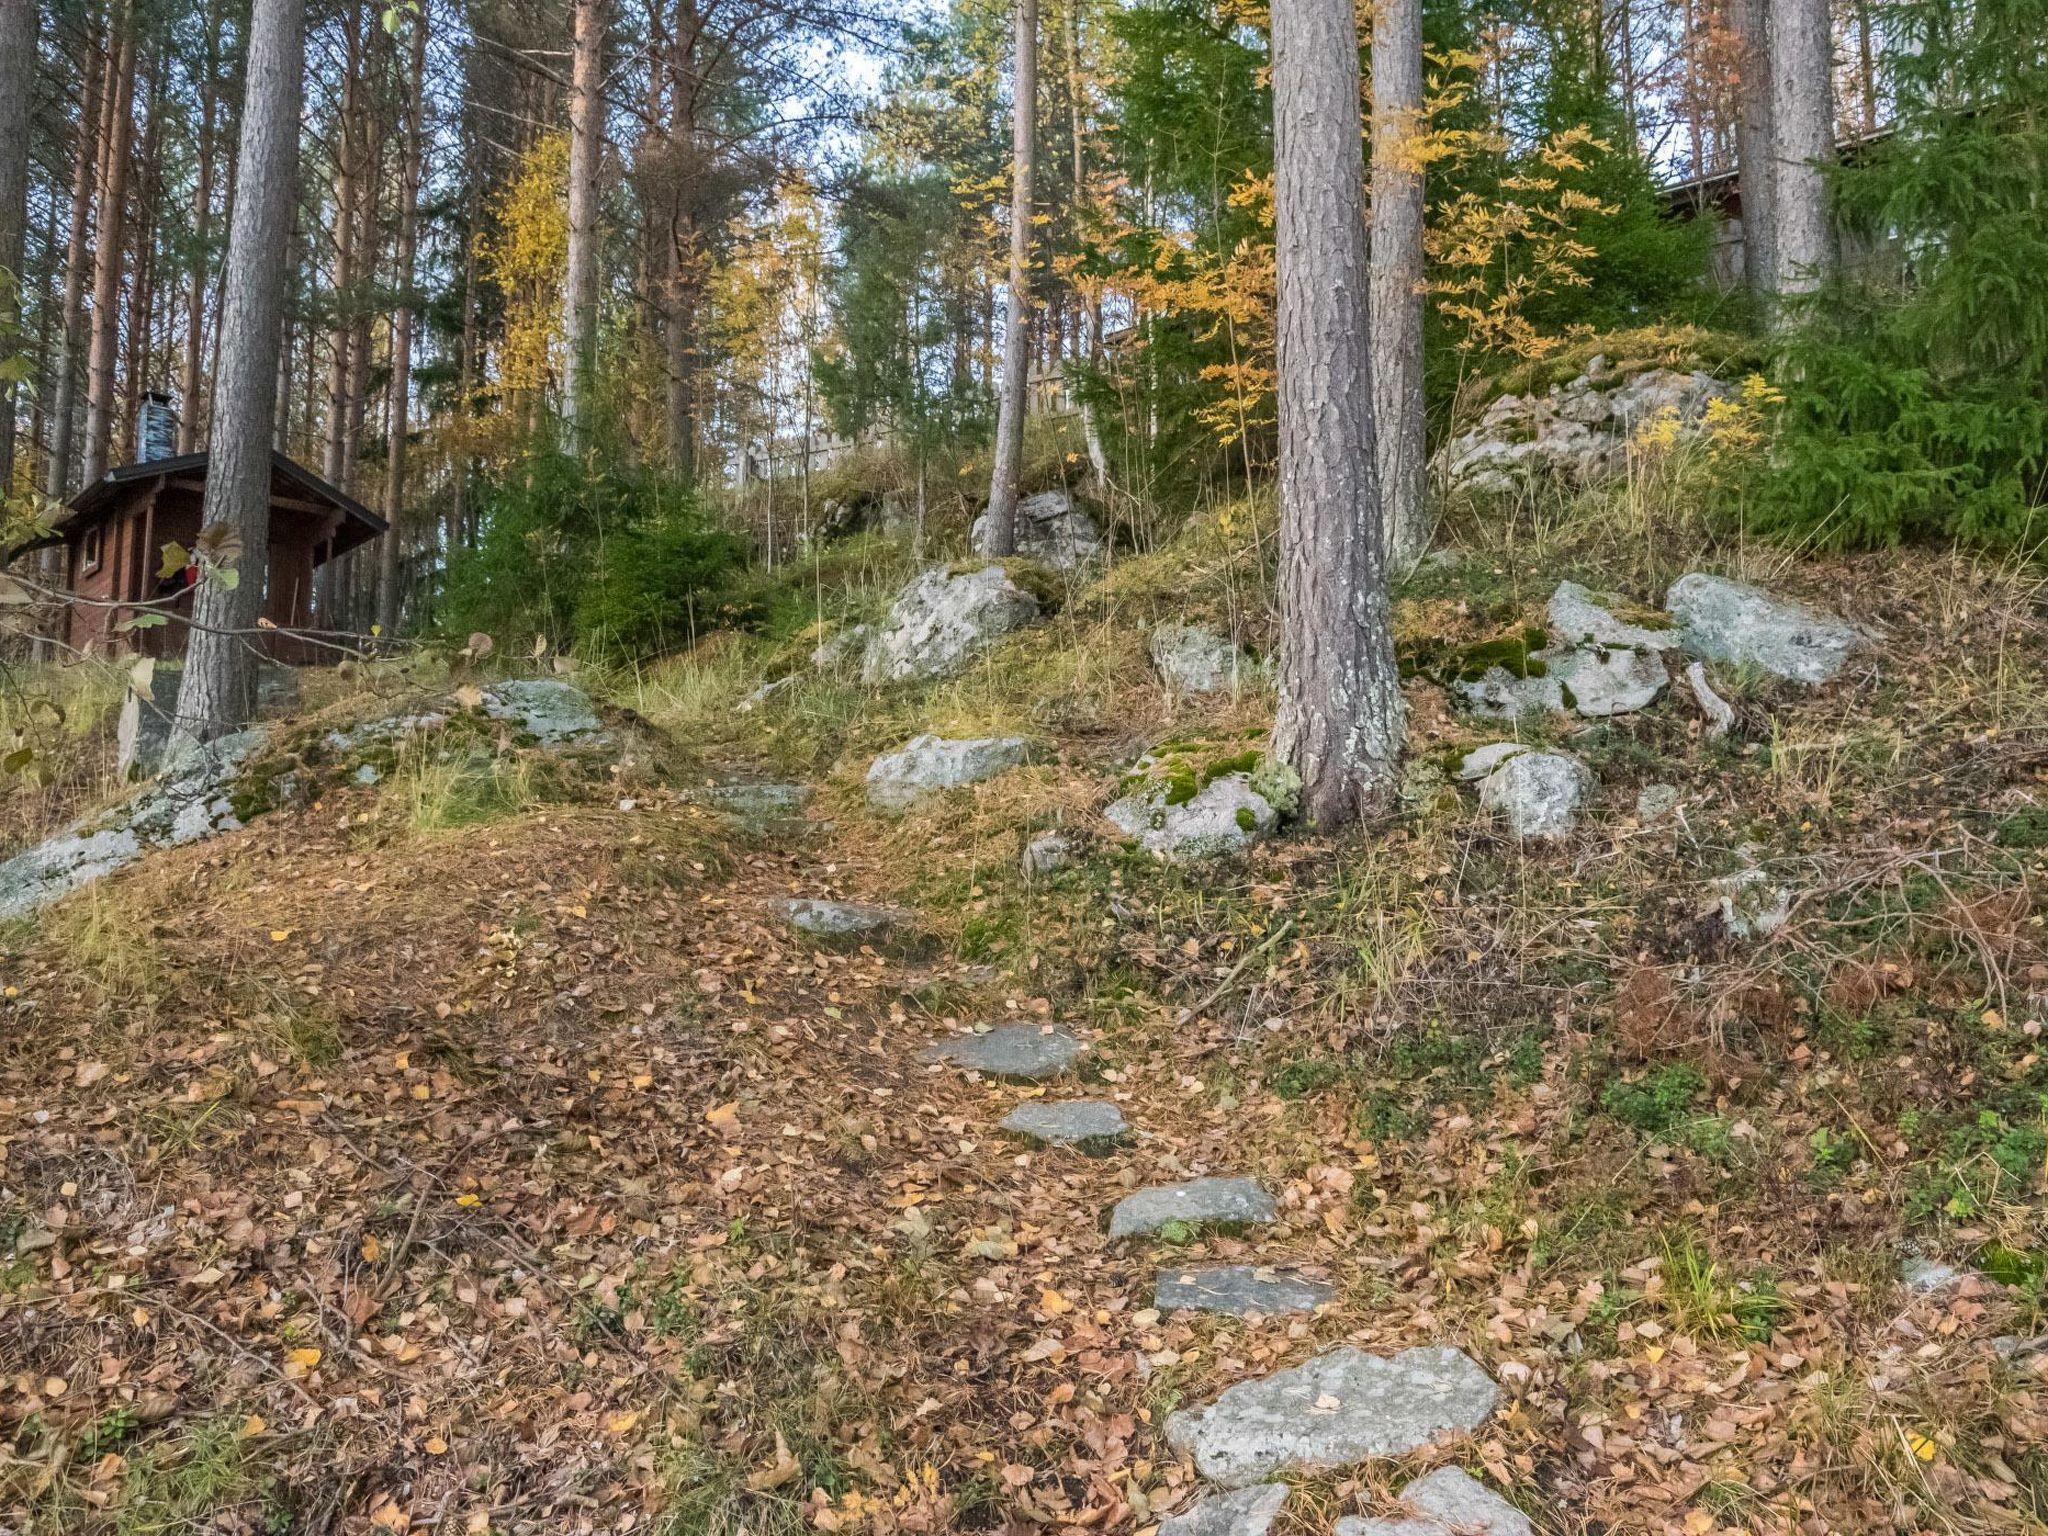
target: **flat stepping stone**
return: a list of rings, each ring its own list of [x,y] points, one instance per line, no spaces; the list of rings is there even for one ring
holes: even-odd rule
[[[1277,1207],[1271,1195],[1250,1178],[1210,1177],[1140,1190],[1119,1201],[1112,1214],[1108,1233],[1112,1239],[1153,1234],[1172,1222],[1192,1226],[1217,1223],[1269,1223],[1277,1219]]]
[[[1290,1492],[1286,1483],[1269,1483],[1250,1488],[1206,1494],[1183,1511],[1163,1521],[1157,1536],[1266,1536]]]
[[[1336,1522],[1335,1536],[1534,1536],[1534,1527],[1526,1515],[1460,1468],[1446,1466],[1407,1485],[1400,1500],[1414,1512],[1412,1516],[1383,1518],[1347,1517]]]
[[[1481,1427],[1494,1411],[1499,1391],[1490,1376],[1461,1351],[1441,1346],[1412,1348],[1388,1359],[1345,1345],[1319,1354],[1301,1365],[1229,1387],[1208,1407],[1174,1413],[1166,1425],[1168,1442],[1191,1457],[1202,1474],[1223,1486],[1236,1487],[1269,1479],[1289,1470],[1337,1470],[1367,1458],[1402,1456],[1443,1443]]]
[[[1258,1266],[1222,1264],[1166,1270],[1157,1279],[1153,1305],[1160,1310],[1201,1310],[1236,1316],[1256,1315],[1271,1316],[1312,1311],[1330,1301],[1336,1293],[1334,1285]]]
[[[816,938],[847,939],[883,933],[910,922],[910,914],[899,908],[864,903],[793,897],[775,902],[775,908],[791,928]]]
[[[999,1026],[983,1033],[958,1036],[935,1043],[924,1050],[918,1059],[925,1063],[946,1063],[1000,1078],[1035,1081],[1056,1076],[1073,1066],[1087,1050],[1083,1042],[1065,1030],[1028,1023]]]
[[[1003,1129],[1050,1144],[1066,1145],[1115,1139],[1124,1135],[1129,1127],[1118,1105],[1105,1101],[1034,1102],[1021,1104],[1000,1122]]]
[[[739,782],[706,788],[697,796],[703,803],[723,813],[747,820],[765,820],[799,815],[812,796],[812,788],[806,784],[763,782]]]

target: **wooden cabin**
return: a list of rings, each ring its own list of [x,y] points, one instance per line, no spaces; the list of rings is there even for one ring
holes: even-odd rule
[[[156,656],[182,655],[189,630],[176,617],[190,614],[190,576],[160,577],[163,548],[173,541],[191,550],[200,532],[209,455],[202,453],[149,458],[115,469],[76,495],[43,544],[62,542],[66,586],[85,602],[68,606],[67,643],[81,650],[125,648]],[[272,452],[269,546],[262,616],[281,631],[311,628],[314,573],[320,565],[387,532],[385,519],[281,453]],[[131,610],[121,604],[173,597],[171,623],[125,632],[118,627]],[[334,659],[335,654],[279,634],[264,637],[267,651],[278,661],[299,664]]]

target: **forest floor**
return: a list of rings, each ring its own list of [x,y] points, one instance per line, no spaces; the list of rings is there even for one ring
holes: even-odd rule
[[[666,782],[344,786],[214,843],[165,854],[0,938],[0,1530],[295,1532],[1150,1532],[1196,1485],[1159,1430],[1166,1412],[1332,1345],[1456,1344],[1500,1382],[1501,1411],[1469,1442],[1300,1483],[1275,1533],[1316,1536],[1444,1460],[1479,1471],[1551,1533],[2048,1530],[2048,1234],[2039,1194],[2047,1148],[2048,624],[2026,570],[1927,554],[1776,569],[1786,585],[1882,628],[1885,644],[1820,691],[1737,678],[1738,732],[1716,743],[1683,705],[1562,729],[1602,779],[1598,812],[1560,847],[1519,847],[1448,792],[1361,844],[1283,838],[1230,865],[1179,871],[1104,844],[1050,878],[1018,874],[1021,841],[1053,822],[1084,829],[1134,748],[1173,729],[1231,738],[1270,702],[1179,706],[1142,680],[1141,614],[1237,608],[1250,547],[1224,517],[1162,564],[1134,560],[969,678],[883,700],[824,679],[738,718],[763,654],[732,646],[621,685],[643,716],[690,744]],[[1118,1103],[1134,1134],[1105,1157],[1025,1146],[996,1128],[1014,1104],[1079,1087],[999,1085],[916,1059],[933,1040],[1001,1020],[1054,1020],[1087,1039],[1086,1094]],[[1013,724],[1050,744],[1039,764],[885,821],[859,801],[867,758],[910,732]],[[1585,551],[1555,545],[1555,569],[1509,567],[1483,548],[1430,571],[1402,607],[1407,634],[1476,640],[1539,609],[1557,574],[1593,577]],[[1112,1243],[1105,1213],[1134,1187],[1211,1172],[1258,1178],[1280,1205],[1271,1227]],[[1254,1321],[1155,1309],[1160,1270],[1216,1257],[1301,1269],[1338,1287],[1318,1314]],[[1742,847],[1796,890],[1792,921],[1764,942],[1737,943],[1701,894]],[[821,950],[774,912],[790,895],[900,902],[918,919],[898,943]],[[748,825],[704,804],[703,784],[797,772],[819,788],[801,817]],[[1478,737],[1421,689],[1418,751]],[[1628,810],[1643,783],[1676,784],[1682,811],[1647,826]],[[1914,1254],[1954,1264],[1955,1282],[1921,1291],[1900,1282]]]

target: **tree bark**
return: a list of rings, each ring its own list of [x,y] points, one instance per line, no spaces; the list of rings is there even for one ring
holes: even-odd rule
[[[101,128],[101,108],[105,67],[95,40],[97,23],[89,17],[81,71],[86,83],[74,150],[59,334],[50,405],[50,443],[43,491],[53,500],[64,500],[70,488],[70,468],[74,439],[74,415],[92,201]]]
[[[1068,85],[1072,163],[1073,202],[1077,219],[1086,211],[1087,144],[1084,132],[1081,8],[1083,0],[1066,0]],[[1099,497],[1108,491],[1110,468],[1092,401],[1084,396],[1081,407],[1084,443],[1090,466],[1091,487]],[[1091,370],[1099,365],[1102,347],[1102,306],[1099,292],[1090,292],[1085,299],[1084,327],[1085,359]]]
[[[1835,243],[1823,169],[1834,160],[1834,114],[1832,108],[1832,38],[1827,0],[1769,0],[1770,36],[1775,291],[1780,298],[1811,292],[1826,283],[1835,267]]]
[[[230,730],[248,718],[253,700],[254,656],[247,634],[263,607],[268,566],[269,505],[277,359],[294,207],[294,184],[299,142],[306,0],[254,0],[247,47],[247,88],[239,135],[237,195],[231,218],[215,405],[209,432],[210,465],[204,495],[203,527],[225,525],[240,535],[239,581],[231,587],[211,577],[198,584],[193,603],[193,624],[167,761]]]
[[[568,228],[563,327],[565,352],[563,410],[569,449],[580,454],[589,448],[590,393],[598,291],[598,249],[599,167],[605,131],[600,93],[606,13],[605,0],[575,0],[572,76],[569,104],[570,141],[567,200]]]
[[[998,557],[1011,555],[1016,548],[1016,512],[1025,418],[1028,407],[1028,373],[1030,357],[1030,263],[1033,209],[1038,16],[1037,0],[1015,0],[1015,54],[1013,74],[1013,149],[1010,244],[1004,366],[982,554]]]
[[[38,0],[0,0],[0,363],[14,354],[13,334],[20,319],[26,230],[32,90],[37,63]],[[10,487],[14,448],[16,390],[13,382],[0,378],[0,500]]]
[[[1771,0],[1730,0],[1730,19],[1738,46],[1737,136],[1738,184],[1743,232],[1744,281],[1758,299],[1767,299],[1776,289],[1776,256],[1774,200],[1770,14]]]
[[[409,19],[409,57],[394,277],[397,299],[391,319],[391,354],[388,399],[387,453],[384,504],[389,529],[379,545],[377,624],[387,639],[396,632],[402,612],[401,563],[405,533],[405,479],[411,399],[411,364],[418,213],[424,142],[424,83],[427,12],[425,2]]]
[[[1390,569],[1401,569],[1419,555],[1426,536],[1426,411],[1423,374],[1425,185],[1416,141],[1425,129],[1421,0],[1379,0],[1373,9],[1370,275],[1371,363],[1386,560]]]
[[[1368,261],[1359,122],[1358,42],[1352,0],[1274,0],[1271,10],[1275,130],[1280,502],[1280,694],[1273,749],[1303,777],[1303,812],[1318,828],[1333,830],[1385,811],[1395,793],[1406,716],[1397,676],[1384,567],[1367,334]]]
[[[194,210],[195,246],[187,298],[186,326],[180,386],[180,453],[196,453],[202,440],[202,365],[207,291],[210,275],[211,209],[219,93],[218,36],[221,12],[218,0],[210,0],[205,18],[206,42],[202,113],[197,149],[197,179]]]
[[[88,358],[84,458],[81,481],[88,486],[106,474],[110,450],[119,326],[119,296],[123,269],[125,209],[135,74],[135,29],[131,5],[124,3],[114,19],[118,42],[109,89],[107,132],[103,141],[98,190],[98,215],[95,242],[91,344]]]

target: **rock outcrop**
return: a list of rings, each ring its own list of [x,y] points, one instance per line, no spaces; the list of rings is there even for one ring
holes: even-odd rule
[[[1449,1465],[1416,1480],[1402,1490],[1400,1498],[1411,1514],[1384,1518],[1347,1517],[1338,1521],[1333,1536],[1534,1536],[1534,1528],[1528,1517],[1460,1468]]]
[[[241,767],[268,740],[265,730],[251,729],[222,737],[191,754],[149,788],[110,810],[83,819],[64,832],[0,865],[0,921],[21,916],[138,861],[149,852],[201,841],[239,828],[243,824],[233,802]]]
[[[1016,511],[1016,553],[1058,570],[1072,570],[1101,557],[1107,547],[1094,518],[1062,490],[1051,490],[1020,499]],[[988,517],[986,511],[974,520],[970,535],[972,548],[983,549]]]
[[[957,573],[942,567],[927,571],[905,586],[883,624],[867,638],[862,677],[871,684],[950,674],[1002,636],[1034,623],[1041,614],[1037,598],[1017,585],[1001,566],[993,564]]]
[[[1705,373],[1655,369],[1622,376],[1595,357],[1586,373],[1541,395],[1503,395],[1489,404],[1477,427],[1450,440],[1438,460],[1451,485],[1489,494],[1512,494],[1541,479],[1576,486],[1593,484],[1625,469],[1630,435],[1653,422],[1669,418],[1680,438],[1698,434],[1710,401],[1727,393],[1727,387]]]

